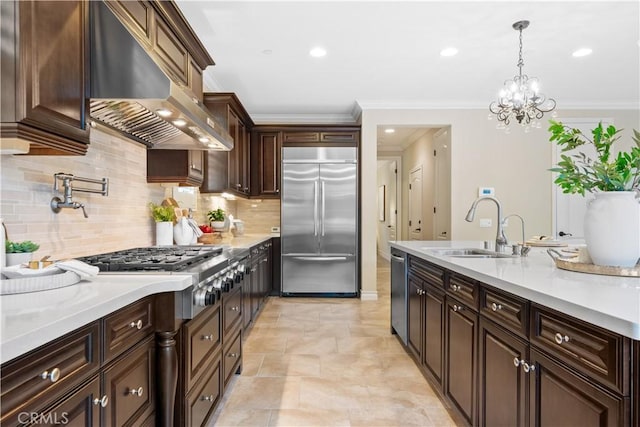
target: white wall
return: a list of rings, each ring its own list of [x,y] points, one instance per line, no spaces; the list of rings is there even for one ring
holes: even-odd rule
[[[376,233],[377,235],[377,251],[379,255],[388,260],[390,259],[389,240],[389,212],[388,191],[391,180],[395,180],[395,176],[391,176],[389,172],[389,167],[390,161],[386,160],[382,161],[378,159],[377,166],[377,189],[384,185],[386,190],[385,199],[385,217],[384,221],[379,221],[379,212],[377,209],[375,214],[378,220]],[[381,201],[377,200],[378,208]]]
[[[400,238],[405,240],[409,238],[409,229],[408,225],[409,209],[408,205],[409,197],[409,186],[410,172],[418,166],[422,166],[422,233],[424,240],[433,240],[433,213],[432,215],[434,191],[433,172],[435,164],[433,154],[433,135],[436,130],[430,129],[405,149],[402,154],[402,169],[401,173],[402,179],[402,198],[403,226],[401,231]]]
[[[479,228],[478,222],[468,223],[464,220],[467,210],[477,195],[478,186],[495,186],[497,196],[502,203],[506,214],[517,213],[524,217],[527,225],[527,234],[550,234],[552,226],[552,182],[550,171],[552,146],[549,142],[547,115],[543,120],[543,128],[527,133],[520,127],[512,126],[510,135],[496,129],[496,120],[487,120],[488,111],[483,109],[470,110],[382,109],[364,109],[361,116],[362,134],[362,212],[375,211],[376,191],[376,179],[373,175],[377,173],[376,154],[377,149],[376,134],[378,125],[437,126],[451,125],[451,189],[452,193],[451,214],[451,239],[491,240],[495,238],[495,228]],[[375,294],[375,228],[376,215],[362,215],[362,276],[363,290]],[[617,127],[626,129],[623,136],[624,144],[630,144],[631,128],[640,129],[640,110],[557,110],[558,117],[608,117],[613,118]],[[495,224],[495,206],[479,206],[476,218],[492,218]],[[508,238],[518,238],[509,234]]]

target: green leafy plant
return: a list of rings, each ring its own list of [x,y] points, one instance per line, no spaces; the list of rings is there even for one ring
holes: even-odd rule
[[[31,241],[15,242],[7,240],[5,242],[5,247],[6,253],[29,253],[34,252],[39,249],[39,245]]]
[[[592,138],[587,137],[579,130],[552,120],[549,129],[551,133],[550,141],[559,144],[563,153],[576,149],[574,154],[561,154],[561,158],[556,167],[550,169],[550,171],[559,173],[554,182],[562,188],[563,193],[580,194],[584,196],[585,192],[606,191],[630,191],[638,188],[640,184],[640,133],[635,129],[633,139],[635,146],[629,151],[620,151],[616,154],[612,153],[612,146],[620,138],[619,134],[622,130],[618,130],[612,124],[605,129],[600,121],[597,127],[592,130]],[[591,145],[595,148],[597,155],[595,159],[589,157],[578,148],[587,145]]]
[[[165,222],[174,221],[176,217],[174,207],[168,206],[157,205],[153,203],[149,203],[149,207],[151,212],[151,215],[155,222]]]
[[[223,209],[219,208],[218,209],[207,212],[207,216],[210,221],[222,221],[226,220],[224,215],[225,213]]]

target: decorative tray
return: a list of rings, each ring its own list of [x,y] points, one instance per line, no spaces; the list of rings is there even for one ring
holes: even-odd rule
[[[640,277],[640,264],[636,264],[636,266],[632,267],[604,266],[596,265],[589,263],[579,262],[577,256],[572,257],[564,256],[558,256],[558,252],[553,250],[548,250],[547,252],[554,261],[557,267],[561,269],[578,272],[611,276],[634,277]]]
[[[44,291],[69,286],[79,282],[81,278],[78,274],[72,271],[67,271],[62,273],[32,277],[17,278],[0,280],[0,295],[5,295]]]

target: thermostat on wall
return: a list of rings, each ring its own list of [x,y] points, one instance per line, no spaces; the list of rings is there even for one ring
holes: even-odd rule
[[[495,194],[495,189],[492,187],[479,187],[478,191],[478,195],[479,197],[486,196],[494,196]]]

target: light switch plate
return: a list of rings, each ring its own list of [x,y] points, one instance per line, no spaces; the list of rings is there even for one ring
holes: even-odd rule
[[[271,233],[279,233],[280,231],[280,227],[271,227]]]

